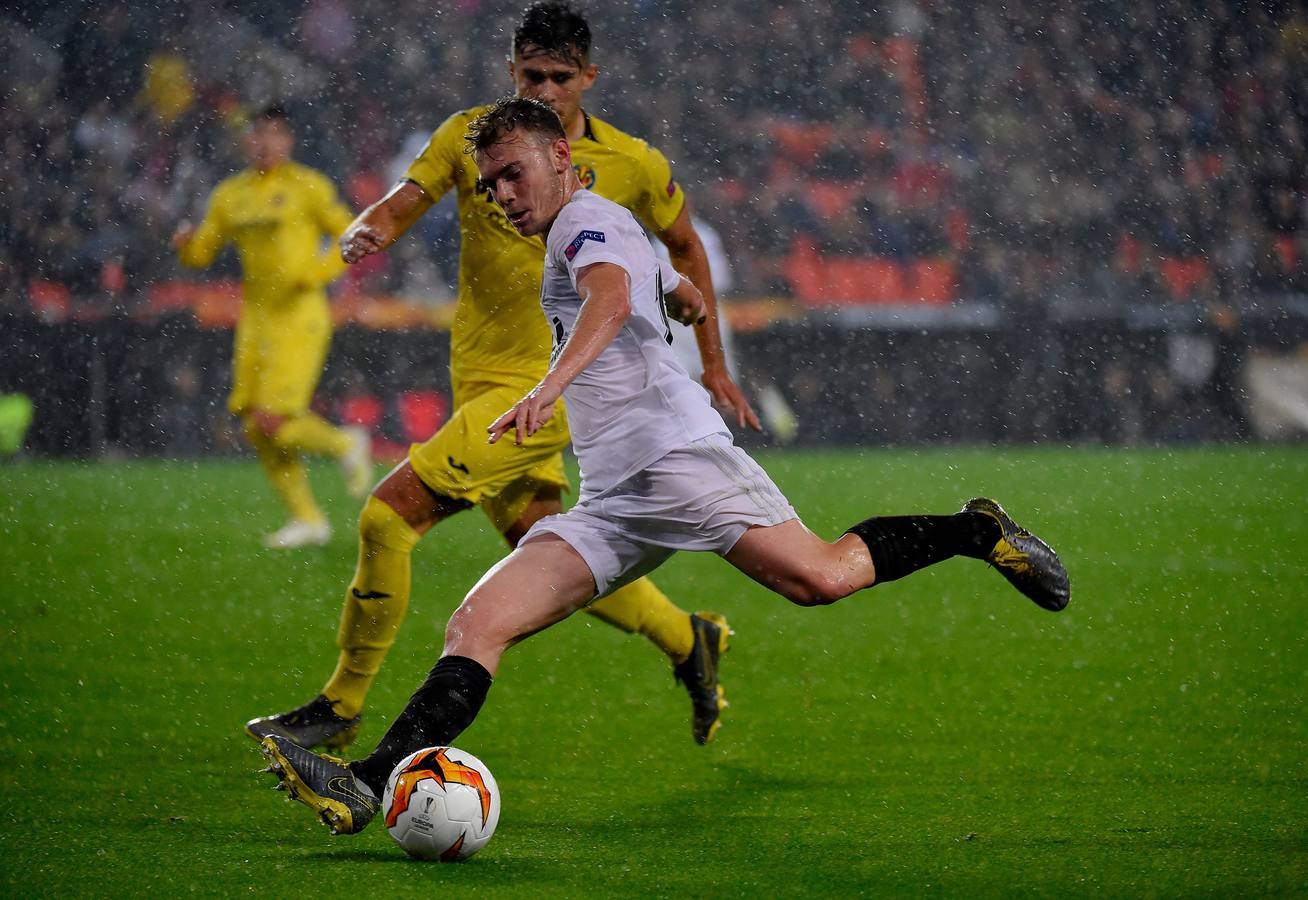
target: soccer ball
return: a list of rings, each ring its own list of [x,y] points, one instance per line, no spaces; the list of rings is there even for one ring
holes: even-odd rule
[[[388,780],[382,800],[386,826],[393,839],[409,854],[418,859],[451,862],[466,859],[484,847],[493,836],[500,814],[500,797],[498,787],[488,768],[473,755],[452,747],[430,747],[411,753],[395,767]]]

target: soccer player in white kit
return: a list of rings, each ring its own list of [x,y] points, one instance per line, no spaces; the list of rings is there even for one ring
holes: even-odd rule
[[[660,261],[629,211],[582,188],[572,168],[569,146],[557,116],[539,101],[516,98],[501,101],[470,125],[468,140],[483,183],[521,234],[547,236],[541,303],[556,340],[549,371],[539,384],[488,428],[491,442],[510,435],[518,444],[551,419],[558,399],[565,400],[581,474],[581,495],[573,509],[538,521],[511,554],[487,572],[449,619],[442,657],[370,756],[346,766],[272,734],[261,743],[272,771],[337,833],[357,833],[374,815],[394,764],[416,749],[451,743],[476,718],[504,650],[627,582],[650,572],[677,550],[710,550],[799,606],[823,605],[958,554],[987,561],[1030,599],[1050,611],[1062,610],[1070,597],[1067,573],[1051,547],[1016,525],[995,501],[975,498],[954,515],[874,517],[857,524],[832,543],[807,530],[766,473],[738,448],[703,388],[690,379],[672,351],[668,318],[694,322],[703,312],[703,300],[695,286]]]

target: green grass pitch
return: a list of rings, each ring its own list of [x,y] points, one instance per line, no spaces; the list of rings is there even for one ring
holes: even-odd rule
[[[813,529],[829,536],[869,514],[953,510],[973,494],[991,494],[1060,550],[1073,578],[1072,606],[1057,616],[1033,607],[984,566],[962,559],[819,610],[794,609],[712,557],[682,555],[655,576],[680,605],[725,611],[738,634],[722,669],[731,704],[717,742],[702,748],[690,741],[688,704],[655,649],[581,614],[510,652],[480,720],[456,742],[487,761],[503,789],[503,814],[495,840],[468,864],[445,866],[409,861],[377,825],[358,837],[331,838],[301,805],[283,803],[241,723],[309,699],[331,672],[340,597],[354,566],[353,507],[326,466],[313,473],[338,533],[327,548],[280,555],[259,550],[258,537],[281,520],[253,462],[15,463],[0,467],[0,686],[0,894],[352,896],[689,896],[910,895],[1258,896],[1308,893],[1308,450],[1254,449],[793,452],[758,455]],[[434,660],[445,616],[502,549],[477,513],[429,534],[417,550],[410,617],[373,693],[358,749],[370,748]]]

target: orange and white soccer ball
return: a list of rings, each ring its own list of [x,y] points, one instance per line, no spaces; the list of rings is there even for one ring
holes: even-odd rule
[[[473,755],[453,747],[431,747],[416,751],[400,762],[389,777],[382,800],[386,826],[391,836],[408,853],[417,859],[451,862],[466,859],[484,847],[493,836],[500,814],[500,793],[494,778],[487,767]]]

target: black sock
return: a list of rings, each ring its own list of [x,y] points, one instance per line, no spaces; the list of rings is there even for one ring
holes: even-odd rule
[[[984,558],[1001,536],[999,525],[993,518],[979,513],[961,512],[953,515],[873,517],[846,530],[860,537],[868,547],[875,569],[875,584],[893,581],[917,570],[957,555]]]
[[[423,747],[448,745],[472,723],[484,702],[493,678],[481,664],[467,657],[448,656],[438,661],[423,684],[413,695],[373,752],[366,758],[349,764],[352,772],[380,798],[391,771],[408,754]]]

